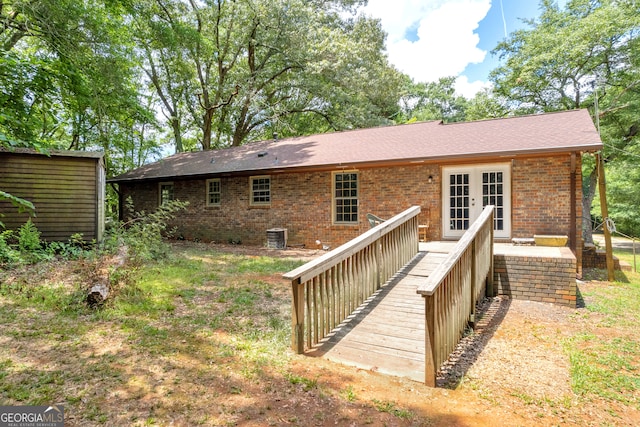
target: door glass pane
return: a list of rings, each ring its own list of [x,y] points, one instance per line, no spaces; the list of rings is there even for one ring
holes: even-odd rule
[[[488,204],[492,204],[495,206],[494,213],[494,230],[504,230],[503,187],[503,172],[483,172],[483,182],[490,182],[483,185],[483,208]]]
[[[469,174],[452,174],[449,181],[450,183],[449,200],[450,212],[450,221],[449,223],[451,230],[466,230],[469,225],[469,217],[470,213],[469,206]]]

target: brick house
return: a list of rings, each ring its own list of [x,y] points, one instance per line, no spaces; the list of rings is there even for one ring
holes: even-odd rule
[[[578,258],[581,254],[582,181],[581,168],[582,153],[602,149],[602,144],[587,109],[471,122],[446,124],[437,121],[348,131],[252,143],[223,150],[180,153],[131,171],[108,181],[118,185],[121,201],[131,196],[135,210],[151,210],[170,198],[190,201],[189,207],[176,221],[178,232],[183,238],[223,242],[231,240],[249,244],[265,244],[267,229],[287,228],[288,244],[316,248],[318,241],[333,248],[368,230],[367,212],[386,219],[413,205],[422,206],[420,223],[426,226],[428,240],[457,239],[486,203],[495,204],[495,237],[497,241],[540,234],[568,235],[570,247]]]

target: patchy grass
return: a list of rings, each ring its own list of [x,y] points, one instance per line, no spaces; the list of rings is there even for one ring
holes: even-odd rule
[[[565,349],[570,358],[572,387],[575,393],[587,399],[598,398],[631,406],[640,409],[640,342],[637,336],[637,326],[640,321],[640,273],[628,272],[616,272],[616,282],[603,282],[596,286],[591,286],[583,296],[586,302],[586,310],[593,314],[593,324],[589,330],[576,334],[564,342]],[[615,255],[623,259],[629,254],[617,251]],[[605,275],[607,271],[592,271],[592,275]]]
[[[115,425],[147,426],[164,425],[189,426],[373,425],[380,426],[469,425],[493,426],[504,425],[539,425],[539,418],[523,419],[527,407],[548,408],[562,418],[574,412],[584,417],[578,398],[600,419],[603,413],[597,399],[617,403],[610,416],[627,416],[626,407],[639,407],[638,363],[640,351],[635,334],[640,302],[639,277],[628,273],[628,281],[590,287],[583,295],[588,304],[580,316],[591,320],[590,327],[563,340],[564,350],[571,361],[572,388],[576,394],[553,401],[525,391],[504,390],[502,395],[493,393],[490,405],[476,390],[434,390],[414,382],[333,364],[322,359],[295,355],[290,349],[290,285],[280,275],[302,264],[299,260],[262,255],[259,248],[252,254],[221,252],[208,245],[174,245],[171,257],[161,262],[149,262],[130,274],[129,284],[120,288],[106,306],[94,312],[84,304],[87,266],[79,262],[39,264],[20,271],[0,272],[0,401],[7,405],[31,405],[64,404],[68,425],[98,426]],[[541,346],[552,346],[554,332],[531,326]],[[560,424],[562,419],[545,418],[544,423]],[[514,335],[514,346],[522,338]]]
[[[392,414],[396,417],[403,419],[411,419],[414,415],[412,412],[405,409],[398,408],[396,403],[388,401],[382,401],[374,398],[373,403],[378,411]]]
[[[570,358],[572,386],[574,392],[584,397],[596,396],[640,408],[640,346],[637,341],[629,338],[612,338],[608,339],[591,334],[583,334],[572,337],[566,344]]]

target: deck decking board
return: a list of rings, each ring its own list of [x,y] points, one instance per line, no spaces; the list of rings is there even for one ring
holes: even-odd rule
[[[311,356],[323,357],[340,363],[395,376],[406,377],[420,382],[424,381],[424,351],[425,329],[424,299],[415,291],[444,259],[456,242],[428,242],[419,244],[421,252],[406,266],[398,272],[390,282],[371,297],[351,315],[328,337],[321,344],[306,352]],[[494,244],[495,253],[519,256],[533,254],[537,257],[547,256],[551,259],[562,255],[558,253],[558,248],[544,247],[525,247]]]
[[[403,376],[419,381],[424,381],[424,355],[425,325],[424,302],[421,296],[416,293],[416,289],[444,258],[446,254],[438,252],[420,252],[414,260],[372,298],[357,310],[357,314],[353,316],[327,339],[307,354],[322,357],[344,364],[398,376]]]

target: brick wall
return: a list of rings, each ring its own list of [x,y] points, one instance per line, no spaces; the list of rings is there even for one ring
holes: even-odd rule
[[[512,196],[513,216],[512,231],[513,237],[531,237],[535,234],[568,235],[570,226],[576,227],[576,220],[571,218],[570,177],[570,155],[561,156],[521,159],[513,161],[512,178]],[[581,219],[581,194],[576,197],[576,208],[580,208],[580,212],[577,211],[577,217]],[[581,177],[577,175],[577,192],[581,189]]]
[[[582,254],[583,264],[583,268],[588,268],[607,269],[606,260],[606,251],[601,249],[597,249],[594,244],[585,244],[583,250]],[[614,266],[614,270],[623,270],[619,259],[615,256],[613,256]],[[630,264],[629,269],[630,271]]]
[[[331,171],[271,175],[271,205],[267,207],[251,207],[249,201],[249,177],[221,177],[221,207],[206,207],[206,180],[174,180],[174,198],[190,202],[187,211],[180,214],[178,221],[174,221],[180,236],[192,240],[225,242],[233,240],[248,244],[264,244],[266,240],[266,230],[270,228],[288,228],[289,245],[303,244],[310,248],[316,248],[316,239],[334,248],[368,230],[370,227],[365,215],[371,213],[383,218],[389,218],[414,205],[420,205],[422,209],[419,219],[420,224],[431,224],[429,239],[435,240],[440,238],[439,216],[440,194],[439,167],[435,165],[419,165],[402,167],[359,170],[359,223],[355,225],[332,225],[332,175]],[[153,211],[158,205],[158,182],[119,184],[123,199],[131,197],[136,211]],[[432,176],[432,183],[428,182],[428,176]]]
[[[569,248],[559,248],[563,257],[543,257],[531,255],[516,255],[494,254],[494,285],[500,295],[508,295],[515,299],[519,299],[544,302],[548,302],[576,308],[577,293],[576,276],[576,259]]]
[[[288,228],[289,245],[303,244],[314,249],[316,239],[334,248],[369,229],[366,213],[372,213],[383,218],[388,218],[414,205],[422,206],[419,224],[429,224],[428,240],[438,240],[442,238],[441,210],[441,167],[433,163],[403,166],[359,169],[359,223],[355,225],[336,225],[332,223],[332,171],[276,174],[271,175],[271,206],[263,208],[249,206],[249,177],[221,177],[221,207],[206,207],[205,179],[173,181],[175,198],[190,201],[190,206],[176,222],[179,235],[187,239],[226,242],[231,239],[248,244],[265,244],[267,228]],[[569,195],[570,175],[570,154],[555,156],[512,160],[512,237],[531,237],[535,234],[569,234],[569,228],[576,223],[571,220]],[[136,210],[154,210],[158,204],[158,182],[153,182],[119,184],[123,197],[131,196]],[[578,191],[582,188],[578,177]],[[578,206],[581,197],[577,194]],[[433,182],[427,182],[430,175]]]

